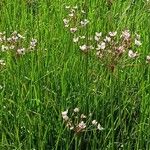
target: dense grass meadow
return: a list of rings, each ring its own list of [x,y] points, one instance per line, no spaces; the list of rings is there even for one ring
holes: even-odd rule
[[[3,150],[150,150],[150,1],[146,0],[0,0],[0,149]]]

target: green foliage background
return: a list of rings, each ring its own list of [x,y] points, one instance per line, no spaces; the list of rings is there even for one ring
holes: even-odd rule
[[[150,65],[145,63],[145,59],[146,55],[150,54],[150,3],[145,0],[116,0],[112,1],[102,0],[91,0],[79,1],[73,0],[71,1],[63,0],[0,0],[0,31],[6,31],[7,36],[15,30],[22,34],[25,34],[26,40],[25,45],[29,42],[32,37],[38,39],[38,47],[36,51],[17,58],[8,53],[4,53],[0,52],[0,56],[6,60],[6,66],[0,69],[0,84],[3,88],[0,91],[0,149],[5,150],[13,149],[20,150],[41,150],[56,149],[60,150],[75,149],[89,149],[93,150],[108,149],[116,150],[122,149],[127,150],[150,150]],[[91,35],[97,31],[101,31],[106,34],[110,31],[121,31],[128,28],[133,33],[137,32],[141,35],[142,43],[140,60],[129,61],[130,66],[127,67],[117,66],[114,73],[100,63],[97,58],[90,55],[83,55],[73,43],[70,33],[64,28],[63,19],[66,13],[64,7],[67,5],[76,5],[88,11],[87,16],[91,24],[88,28],[88,31]],[[60,113],[68,108],[72,108],[79,107],[83,113],[88,114],[93,111],[94,116],[101,124],[105,129],[104,131],[92,132],[86,132],[79,135],[75,135],[70,131],[65,128]]]

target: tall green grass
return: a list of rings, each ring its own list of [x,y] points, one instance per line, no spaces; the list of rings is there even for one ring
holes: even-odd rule
[[[0,31],[6,31],[7,35],[16,30],[23,34],[25,33],[26,40],[28,43],[32,37],[38,39],[38,46],[36,51],[17,58],[8,53],[0,52],[0,58],[4,58],[6,62],[6,66],[0,69],[0,85],[3,87],[0,90],[0,149],[5,150],[13,149],[20,150],[34,150],[54,149],[63,150],[72,149],[111,150],[117,150],[121,149],[128,150],[150,150],[150,68],[149,64],[145,64],[145,56],[150,53],[150,3],[140,0],[136,1],[132,0],[119,0],[110,2],[106,0],[71,1],[41,0],[12,0],[2,0],[0,3]],[[67,5],[77,5],[80,7],[88,10],[87,17],[90,21],[90,25],[87,33],[92,34],[97,31],[101,31],[105,34],[111,31],[121,31],[126,28],[131,30],[133,33],[138,32],[142,38],[142,46],[139,53],[141,53],[140,60],[127,62],[134,65],[122,67],[122,65],[117,66],[114,73],[100,63],[98,59],[89,54],[88,56],[81,53],[77,46],[74,45],[70,34],[64,27],[62,19],[64,18],[66,13],[64,7]],[[94,118],[92,119],[97,119],[106,130],[101,131],[96,131],[84,132],[78,135],[66,129],[60,113],[68,108],[72,108],[79,107],[83,113],[88,114],[92,111]]]

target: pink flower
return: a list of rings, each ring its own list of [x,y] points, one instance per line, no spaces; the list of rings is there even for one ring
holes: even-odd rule
[[[123,30],[121,37],[122,37],[126,40],[129,40],[130,36],[130,34],[129,30],[125,30],[124,32]]]
[[[86,124],[82,121],[78,124],[78,127],[81,129],[85,129],[86,128]]]

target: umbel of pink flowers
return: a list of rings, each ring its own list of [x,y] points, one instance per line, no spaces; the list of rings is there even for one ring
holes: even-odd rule
[[[104,36],[102,32],[95,32],[95,35],[88,35],[89,37],[84,36],[86,35],[79,35],[80,31],[84,29],[85,30],[87,25],[91,23],[90,22],[87,18],[83,19],[84,18],[80,19],[79,16],[85,16],[86,12],[85,11],[80,9],[79,10],[77,6],[72,7],[70,6],[66,6],[66,11],[67,9],[68,14],[63,20],[64,25],[73,36],[73,43],[77,44],[79,47],[78,49],[85,53],[87,53],[91,51],[95,52],[95,55],[104,62],[104,60],[112,60],[109,65],[111,66],[115,66],[116,64],[122,56],[127,56],[131,59],[134,59],[141,55],[141,54],[138,53],[139,48],[143,45],[142,44],[139,34],[135,33],[135,35],[131,35],[130,31],[126,29],[119,34],[117,31],[108,32],[108,34]],[[146,63],[150,63],[150,55],[146,55]],[[80,15],[77,14],[81,13],[80,14]]]
[[[74,108],[72,112],[69,112],[67,108],[67,110],[62,112],[61,115],[64,122],[67,128],[75,132],[76,133],[78,133],[91,130],[104,130],[104,128],[100,125],[101,124],[97,122],[97,120],[93,119],[95,120],[88,119],[90,118],[92,114],[91,113],[87,116],[82,113],[81,114],[79,108]],[[91,122],[90,123],[85,120],[91,120]],[[72,117],[69,117],[69,113],[71,113],[70,116]]]

